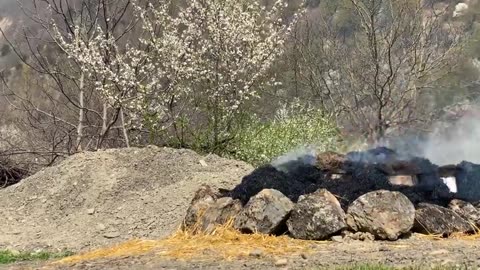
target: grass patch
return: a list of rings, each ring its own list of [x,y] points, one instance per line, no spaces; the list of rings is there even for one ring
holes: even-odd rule
[[[73,255],[73,253],[67,251],[58,253],[44,252],[14,252],[7,250],[0,250],[0,264],[7,264],[24,261],[47,260],[52,259],[56,259],[65,257]]]

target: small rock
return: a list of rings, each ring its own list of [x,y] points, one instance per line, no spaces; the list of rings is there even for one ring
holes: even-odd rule
[[[396,240],[401,235],[408,232],[412,227],[414,223],[415,213],[415,208],[408,198],[400,192],[395,192],[382,190],[367,193],[361,196],[348,207],[346,222],[351,229],[356,232],[368,232],[372,234],[377,238],[381,239]]]
[[[310,194],[300,196],[298,203],[294,207],[289,219],[287,221],[287,225],[290,233],[295,238],[310,240],[320,240],[325,239],[339,231],[346,228],[345,218],[345,214],[338,201],[330,192],[325,189],[320,189],[315,192]]]
[[[100,224],[97,225],[98,230],[102,231],[106,229],[106,226],[105,225],[100,223]]]
[[[106,233],[103,235],[104,237],[109,239],[116,238],[120,236],[120,233],[115,231],[114,232],[110,232]]]
[[[375,236],[373,234],[366,232],[355,232],[353,233],[348,231],[344,231],[343,235],[344,237],[343,241],[347,240],[347,241],[351,240],[360,241],[371,241],[375,240]]]
[[[302,259],[307,260],[308,258],[308,256],[304,253],[303,253],[300,255]]]
[[[275,261],[275,266],[279,267],[286,266],[288,264],[288,260],[286,259],[277,259],[279,260]]]
[[[205,160],[201,159],[200,161],[199,159],[199,163],[200,163],[202,167],[207,167],[208,166]]]
[[[452,210],[436,205],[425,203],[420,203],[416,211],[414,228],[413,228],[415,232],[426,234],[450,234],[454,232],[468,232],[473,230],[472,226],[463,218]]]
[[[284,232],[285,228],[285,222],[294,206],[293,202],[280,192],[273,189],[265,189],[250,199],[249,201],[240,213],[236,218],[234,224],[235,228],[241,231],[250,232],[257,232],[267,234],[279,234]]]
[[[474,224],[478,227],[480,227],[480,210],[471,204],[467,202],[456,199],[453,199],[449,204],[449,208],[462,217],[468,221],[469,221]]]
[[[256,249],[252,251],[249,254],[249,256],[256,257],[261,257],[263,255],[263,251],[259,249]]]
[[[91,208],[87,209],[87,214],[89,215],[93,215],[95,213],[95,209],[94,208]]]
[[[340,243],[344,242],[343,239],[343,237],[339,235],[334,235],[336,236],[332,236],[331,239],[333,242],[337,242]]]
[[[429,255],[437,255],[448,254],[449,252],[448,250],[444,249],[438,249],[440,250],[436,250],[429,253]]]

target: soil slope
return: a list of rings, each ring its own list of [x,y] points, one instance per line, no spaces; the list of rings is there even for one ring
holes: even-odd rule
[[[50,250],[65,249],[76,251],[114,243],[134,238],[145,238],[154,239],[166,236],[178,227],[185,213],[193,194],[201,184],[208,184],[215,187],[232,188],[239,183],[242,177],[254,170],[251,166],[242,162],[224,159],[214,155],[202,156],[190,150],[149,147],[144,148],[116,149],[74,155],[55,167],[48,168],[24,180],[20,183],[0,191],[0,249],[6,248],[19,250],[26,249],[40,249]]]

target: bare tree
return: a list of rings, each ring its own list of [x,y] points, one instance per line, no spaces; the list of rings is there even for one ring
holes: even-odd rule
[[[96,80],[96,74],[85,74],[81,61],[66,54],[58,40],[59,35],[69,42],[87,42],[101,34],[105,39],[112,40],[117,46],[105,46],[102,59],[106,65],[113,62],[119,48],[124,49],[126,42],[131,36],[136,20],[132,15],[131,0],[110,1],[106,0],[39,0],[21,6],[23,12],[32,23],[22,29],[22,39],[13,40],[2,28],[0,30],[10,46],[23,63],[23,71],[18,73],[16,78],[6,79],[3,75],[4,90],[3,95],[10,104],[11,108],[21,111],[25,114],[28,125],[36,130],[42,130],[49,135],[44,137],[43,150],[37,152],[47,152],[44,148],[50,148],[50,152],[71,154],[83,150],[92,150],[111,146],[130,145],[125,127],[122,108],[116,104],[107,102],[95,89],[101,81]],[[29,80],[35,81],[34,86],[28,89],[22,88],[19,84],[24,78],[25,74],[31,74]],[[112,70],[122,68],[111,64]]]
[[[429,104],[421,100],[427,92],[433,88],[436,82],[455,67],[462,48],[464,33],[462,25],[451,20],[450,6],[429,4],[425,1],[361,0],[347,0],[341,2],[329,13],[322,10],[314,10],[296,29],[295,52],[301,60],[295,73],[303,88],[308,90],[308,97],[312,99],[342,125],[358,130],[373,141],[378,140],[384,136],[387,128],[398,128],[424,121],[431,117]],[[339,18],[349,13],[349,18]],[[348,26],[344,27],[347,20]]]

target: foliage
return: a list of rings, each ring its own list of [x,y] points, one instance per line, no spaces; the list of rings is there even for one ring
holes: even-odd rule
[[[239,1],[233,0],[215,0],[211,1],[197,0],[190,1],[184,6],[179,6],[176,12],[172,11],[172,1],[165,0],[156,5],[150,3],[145,8],[140,3],[133,3],[141,34],[139,40],[140,46],[134,41],[129,41],[125,46],[119,46],[116,36],[98,26],[90,30],[86,30],[81,20],[74,26],[73,34],[63,35],[55,23],[50,26],[53,37],[64,53],[79,64],[82,74],[95,85],[96,89],[112,107],[127,110],[131,127],[160,135],[164,131],[170,131],[179,142],[179,146],[183,147],[189,144],[188,139],[198,132],[209,131],[208,139],[213,148],[226,139],[232,136],[232,129],[241,110],[245,110],[249,100],[258,97],[257,91],[265,84],[275,80],[267,73],[278,56],[283,53],[283,45],[292,23],[296,21],[296,15],[287,22],[282,21],[282,15],[288,4],[277,0],[269,9],[254,0]],[[196,118],[197,125],[193,126],[182,120]]]
[[[272,120],[263,121],[255,117],[251,117],[251,122],[247,125],[233,142],[229,149],[230,154],[233,158],[240,159],[255,165],[260,165],[269,162],[274,158],[300,147],[305,146],[313,146],[320,151],[330,150],[338,146],[339,140],[339,132],[333,123],[320,110],[294,103],[293,105],[285,106],[277,112],[276,117]]]
[[[22,261],[45,260],[53,259],[57,258],[61,258],[73,255],[73,253],[66,251],[58,253],[40,252],[28,253],[30,252],[14,252],[7,250],[0,250],[0,264],[6,264],[18,262]]]

